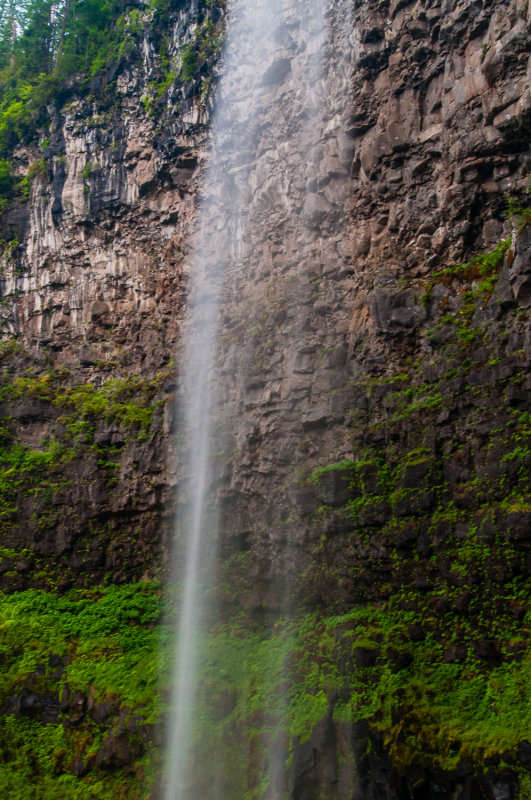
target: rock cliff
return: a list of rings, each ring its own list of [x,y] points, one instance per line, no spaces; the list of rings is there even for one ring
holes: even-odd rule
[[[257,109],[242,91],[237,123],[246,131],[226,173],[226,191],[245,200],[245,242],[221,240],[231,221],[231,204],[220,205],[211,218],[218,245],[234,250],[222,306],[218,417],[224,430],[214,484],[221,517],[220,578],[215,592],[226,614],[242,613],[243,631],[229,626],[224,645],[232,655],[244,641],[258,659],[258,626],[280,618],[285,593],[297,598],[301,616],[292,677],[298,687],[289,734],[292,765],[267,788],[263,783],[274,718],[259,678],[247,697],[228,654],[221,683],[206,678],[202,701],[216,736],[216,754],[193,790],[203,797],[215,773],[228,797],[359,798],[528,797],[530,749],[524,716],[510,716],[529,666],[529,622],[525,594],[531,536],[528,446],[531,276],[528,186],[531,109],[529,46],[530,8],[520,0],[495,3],[461,0],[335,2],[327,15],[328,42],[311,120],[304,116],[304,85],[319,49],[304,45],[307,25],[294,4],[284,12]],[[116,584],[165,576],[175,495],[176,355],[186,303],[187,271],[204,170],[225,18],[224,4],[197,2],[171,6],[160,28],[157,6],[142,8],[143,26],[132,54],[88,84],[74,77],[48,109],[48,122],[13,153],[18,174],[30,176],[29,195],[4,212],[1,288],[3,450],[1,584],[6,591]],[[106,732],[103,744],[79,740],[75,758],[56,760],[53,771],[79,777],[135,767],[135,780],[149,781],[137,763],[158,733],[148,712],[71,676],[60,698],[67,661],[48,657],[43,673],[27,672],[4,700],[4,712],[55,724],[66,715],[66,728]],[[470,709],[487,703],[479,724]],[[451,685],[467,686],[453,703]],[[222,773],[227,757],[233,759],[231,776]]]
[[[183,258],[191,239],[201,160],[205,153],[209,102],[206,95],[223,23],[220,11],[191,6],[172,12],[169,34],[156,27],[164,23],[153,9],[144,11],[145,34],[132,57],[86,85],[75,78],[49,109],[49,122],[31,142],[16,149],[13,160],[20,176],[32,174],[28,198],[12,204],[4,217],[4,235],[10,237],[4,251],[1,311],[6,375],[3,413],[16,429],[14,441],[38,451],[54,442],[59,449],[50,463],[58,478],[47,500],[39,476],[27,470],[15,495],[19,511],[7,526],[5,545],[45,556],[49,565],[59,556],[61,581],[108,578],[114,581],[153,573],[161,568],[160,546],[172,508],[168,493],[173,483],[167,440],[171,422],[171,399],[178,332],[183,306]],[[168,85],[159,50],[163,39],[171,62],[179,65],[186,48],[204,48],[195,76]],[[13,381],[23,376],[25,381],[14,388]]]

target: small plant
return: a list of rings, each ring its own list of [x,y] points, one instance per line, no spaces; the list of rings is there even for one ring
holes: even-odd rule
[[[192,80],[197,66],[197,55],[191,45],[187,45],[182,51],[181,60],[181,71],[180,73],[183,80],[188,81]]]
[[[30,165],[25,176],[20,180],[17,186],[24,200],[28,200],[32,181],[37,178],[40,180],[48,180],[48,171],[45,159],[41,158]]]
[[[12,163],[5,159],[0,159],[0,193],[4,194],[11,188],[13,180],[12,177]]]
[[[525,207],[515,198],[508,193],[505,193],[505,196],[507,204],[507,209],[505,215],[506,219],[516,219],[517,223],[517,228],[520,232],[527,225],[531,224],[531,207]]]
[[[155,102],[153,98],[147,95],[143,95],[141,99],[142,105],[143,105],[145,114],[149,117],[153,117],[154,109]]]

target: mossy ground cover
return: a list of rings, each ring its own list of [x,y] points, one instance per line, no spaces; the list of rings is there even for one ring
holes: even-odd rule
[[[493,590],[495,599],[484,603],[479,593],[464,613],[453,608],[446,592],[401,591],[383,601],[364,603],[341,615],[301,612],[266,629],[244,613],[212,623],[205,637],[196,720],[197,748],[203,758],[198,790],[221,780],[229,800],[253,800],[263,796],[270,777],[270,764],[279,745],[289,763],[294,740],[305,741],[330,709],[337,725],[364,719],[382,737],[398,769],[429,761],[449,771],[466,759],[475,763],[506,764],[523,773],[517,757],[517,747],[531,727],[529,631],[531,615],[526,606],[530,583],[520,579]],[[148,726],[160,720],[170,680],[171,638],[159,584],[138,584],[124,587],[101,587],[60,596],[35,590],[0,596],[0,655],[2,663],[0,746],[0,777],[9,797],[48,800],[67,798],[146,798],[160,764],[151,745],[124,769],[92,766],[85,774],[73,775],[76,762],[91,763],[124,707]],[[67,704],[54,721],[44,721],[17,701],[28,690],[41,697],[60,698],[65,688],[98,702],[116,703],[114,715],[100,726],[86,712],[80,719]],[[499,653],[495,663],[479,658],[473,645],[487,635]],[[466,648],[459,659],[453,655],[458,644]],[[447,610],[441,614],[440,600]]]
[[[61,725],[43,725],[39,721],[6,717],[3,721],[1,734],[3,741],[0,745],[0,756],[4,763],[0,764],[0,775],[5,796],[13,800],[83,800],[117,800],[143,800],[149,796],[145,779],[119,773],[96,771],[85,779],[81,779],[71,774],[62,773],[56,764],[61,755],[71,751],[75,737],[67,734]],[[151,764],[145,758],[146,766],[139,763],[139,772],[143,775],[149,775],[152,770]]]
[[[150,380],[136,374],[109,380],[98,388],[92,383],[72,385],[67,370],[51,370],[44,374],[33,374],[11,378],[7,373],[0,384],[0,400],[6,402],[34,399],[47,403],[64,412],[57,415],[58,431],[67,440],[91,442],[96,423],[119,424],[128,429],[139,441],[146,440],[155,409],[161,401],[154,401],[155,395],[171,372],[167,370]]]
[[[461,612],[450,606],[442,616],[437,600],[447,593],[424,593],[413,590],[406,590],[381,603],[360,607],[347,614],[323,620],[322,634],[333,632],[335,657],[328,662],[334,664],[341,653],[351,660],[352,672],[350,677],[336,676],[336,687],[352,690],[352,699],[336,706],[338,718],[366,717],[383,735],[386,746],[398,767],[425,760],[450,771],[464,758],[477,763],[506,754],[515,756],[518,743],[526,737],[530,722],[528,687],[531,664],[529,649],[529,608],[521,621],[501,611],[495,620],[487,602],[484,609],[471,602],[469,611]],[[506,587],[499,593],[500,609],[529,596],[529,581],[520,580]],[[494,664],[478,657],[474,645],[488,636],[499,653]],[[524,644],[521,652],[514,649],[515,641]],[[458,658],[454,650],[459,643],[463,648]],[[487,618],[480,622],[482,614],[491,618],[487,634]],[[333,671],[327,680],[334,685]]]
[[[365,720],[381,738],[398,771],[426,765],[449,772],[464,763],[496,766],[511,765],[525,784],[526,771],[518,761],[518,746],[531,729],[530,682],[531,675],[529,581],[522,578],[492,589],[492,596],[477,590],[464,611],[454,603],[463,592],[402,590],[381,601],[360,604],[344,614],[300,613],[287,621],[281,619],[266,633],[244,615],[211,631],[207,637],[196,721],[202,757],[211,754],[202,772],[203,787],[223,774],[224,764],[230,764],[230,778],[226,784],[227,798],[261,799],[267,785],[275,747],[282,743],[289,770],[293,742],[308,740],[317,724],[331,711],[337,725]],[[487,637],[497,654],[492,661],[477,654]]]
[[[170,651],[167,627],[162,624],[163,600],[160,584],[141,583],[119,587],[99,587],[91,591],[73,591],[63,596],[36,590],[30,590],[9,595],[0,594],[0,657],[2,678],[0,693],[0,784],[7,796],[14,799],[57,800],[64,798],[146,798],[153,775],[153,749],[146,740],[127,770],[93,768],[86,776],[74,775],[76,762],[90,763],[104,740],[116,727],[120,713],[135,717],[140,724],[148,726],[160,719],[161,680],[167,672]],[[80,716],[72,704],[59,702],[78,691],[83,698],[85,710],[89,693],[92,705],[106,702],[114,710],[104,724],[98,724],[86,711]],[[29,692],[34,699],[33,705],[23,704]]]

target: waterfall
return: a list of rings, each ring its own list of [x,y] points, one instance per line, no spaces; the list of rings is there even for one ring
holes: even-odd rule
[[[259,339],[259,312],[249,288],[255,285],[282,294],[282,304],[299,311],[270,349],[284,352],[279,381],[289,380],[299,354],[308,346],[311,309],[311,285],[299,276],[322,268],[324,252],[319,225],[326,219],[330,230],[343,222],[343,188],[332,203],[317,191],[325,138],[332,140],[342,119],[330,102],[346,80],[323,63],[327,45],[326,0],[233,0],[230,10],[222,77],[216,93],[212,138],[189,273],[189,297],[180,358],[180,398],[179,506],[174,570],[182,588],[175,653],[164,800],[192,800],[193,771],[202,768],[192,763],[193,721],[199,681],[203,635],[219,545],[220,497],[231,480],[230,452],[243,450],[235,429],[248,397],[259,349],[251,340]],[[278,610],[284,618],[292,612],[293,563],[299,558],[292,545],[272,533],[268,546],[281,566],[271,578]],[[284,399],[272,380],[276,430],[307,409],[310,395]],[[274,740],[269,742],[269,797],[278,798],[285,790],[281,775],[286,757],[285,745]],[[274,256],[269,243],[284,230],[287,254],[282,286],[269,287],[268,278]],[[209,800],[226,798],[222,787],[211,786]],[[237,344],[242,329],[251,341],[243,348]],[[284,714],[288,703],[283,695],[274,701]],[[298,465],[288,457],[284,466],[288,473]],[[294,143],[298,155],[293,159],[287,143]],[[258,532],[264,523],[259,517],[253,521]],[[253,426],[253,413],[248,413],[247,429]]]

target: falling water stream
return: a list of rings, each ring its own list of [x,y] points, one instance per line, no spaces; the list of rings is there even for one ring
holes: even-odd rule
[[[313,194],[308,204],[305,185],[311,182],[315,149],[327,124],[329,137],[334,133],[333,113],[322,119],[334,74],[325,77],[323,64],[327,41],[327,0],[233,0],[228,10],[228,29],[221,80],[217,90],[210,149],[189,272],[188,304],[181,351],[180,404],[179,503],[174,573],[182,585],[173,675],[172,715],[169,726],[164,800],[192,800],[193,771],[201,767],[192,763],[193,724],[198,685],[206,599],[214,578],[219,522],[216,487],[221,469],[219,459],[231,437],[230,420],[239,414],[236,397],[244,391],[237,365],[227,369],[230,353],[219,345],[225,335],[222,311],[231,304],[240,306],[240,318],[246,323],[241,288],[250,282],[264,260],[258,254],[258,239],[266,236],[272,220],[291,237],[290,268],[300,274],[306,260],[319,262],[323,255],[318,226],[319,214],[335,212],[317,205]],[[285,748],[271,741],[270,771],[271,797],[280,799],[283,790],[274,788],[286,758]],[[291,577],[278,581],[279,608],[283,615],[291,612]],[[299,348],[307,336],[309,310],[298,315],[297,328],[288,335]],[[304,288],[289,288],[289,304],[310,308]],[[290,163],[287,142],[295,143],[299,155],[295,163]],[[212,787],[208,800],[225,800],[223,790]],[[282,97],[283,82],[294,84],[293,98]],[[225,362],[225,379],[221,382],[221,361]],[[289,572],[289,548],[283,557]],[[277,698],[277,706],[284,707],[283,698]],[[289,357],[283,371],[291,370]],[[247,321],[250,330],[254,320]]]

